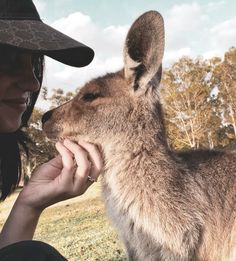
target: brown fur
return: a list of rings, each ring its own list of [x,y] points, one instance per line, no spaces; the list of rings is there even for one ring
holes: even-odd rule
[[[108,212],[119,232],[124,242],[129,260],[146,261],[155,261],[159,260],[172,261],[202,260],[207,261],[236,261],[236,255],[236,157],[235,152],[215,152],[205,151],[177,153],[170,151],[167,145],[158,88],[161,77],[161,63],[164,50],[164,29],[163,20],[160,14],[153,10],[142,15],[132,26],[127,37],[124,50],[125,67],[122,71],[93,80],[84,86],[74,99],[58,108],[46,114],[43,119],[45,131],[50,138],[67,137],[75,140],[82,139],[101,144],[103,148],[105,163],[105,168],[102,177],[103,193]]]

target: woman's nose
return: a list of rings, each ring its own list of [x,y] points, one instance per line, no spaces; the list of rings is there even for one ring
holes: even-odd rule
[[[31,61],[31,56],[30,56],[25,59],[23,66],[22,64],[22,69],[20,73],[19,71],[19,85],[24,91],[31,92],[35,92],[39,90],[40,86],[39,80],[37,78],[34,71],[34,68]]]

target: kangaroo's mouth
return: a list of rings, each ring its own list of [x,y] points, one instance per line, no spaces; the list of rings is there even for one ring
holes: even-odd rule
[[[66,133],[62,133],[62,131],[51,131],[53,130],[48,131],[44,129],[43,130],[43,131],[48,139],[52,142],[55,143],[59,141],[63,142],[66,139],[68,139],[72,141],[77,142],[78,140],[78,136],[73,136]]]
[[[43,131],[47,138],[49,140],[54,143],[59,142],[57,141],[61,141],[64,139],[62,138],[61,137],[56,135],[52,132],[48,133],[48,132]]]
[[[46,135],[48,139],[53,140],[59,141],[58,140],[60,139],[61,135],[60,135],[62,131],[60,130],[62,129],[57,126],[49,124],[49,122],[47,122],[43,124],[42,129],[45,134]]]

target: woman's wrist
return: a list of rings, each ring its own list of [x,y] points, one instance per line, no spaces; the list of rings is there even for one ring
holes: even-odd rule
[[[14,207],[15,207],[20,210],[24,210],[26,212],[31,216],[40,216],[44,208],[40,207],[38,207],[38,203],[37,205],[31,198],[32,198],[32,195],[28,195],[28,193],[25,193],[25,187],[20,193],[14,205]]]
[[[43,210],[44,209],[35,208],[37,207],[32,206],[26,202],[23,198],[22,196],[22,199],[20,194],[16,201],[13,207],[12,211],[14,211],[21,215],[23,218],[23,216],[27,216],[27,219],[38,219],[41,214]]]
[[[20,241],[27,240],[32,240],[38,221],[42,211],[31,207],[28,205],[19,197],[16,201],[5,224],[4,225],[2,231],[0,235],[0,248]]]

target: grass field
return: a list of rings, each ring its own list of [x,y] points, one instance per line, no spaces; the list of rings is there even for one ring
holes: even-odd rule
[[[83,196],[57,204],[45,210],[40,219],[35,235],[34,239],[46,242],[58,249],[61,253],[71,261],[122,261],[126,260],[121,243],[118,238],[116,231],[114,230],[106,216],[103,202],[100,196],[100,186],[98,182],[92,186]],[[0,210],[0,227],[3,224],[17,195],[17,193],[8,198],[5,202],[1,203]]]

